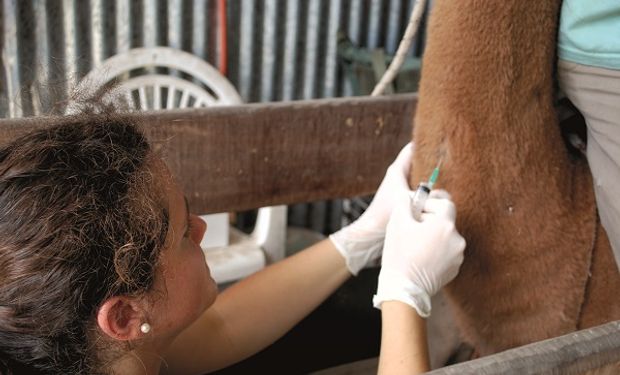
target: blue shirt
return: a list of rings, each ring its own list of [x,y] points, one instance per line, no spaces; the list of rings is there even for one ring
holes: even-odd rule
[[[580,64],[612,69],[620,69],[620,0],[564,0],[562,4],[558,41],[558,58]]]

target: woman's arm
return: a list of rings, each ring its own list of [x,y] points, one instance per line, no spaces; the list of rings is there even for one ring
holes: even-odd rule
[[[429,366],[425,320],[410,306],[399,301],[385,301],[382,305],[382,330],[381,347],[378,374],[416,374],[425,372],[429,370]]]
[[[343,258],[330,240],[324,240],[310,248],[270,266],[225,290],[199,320],[179,335],[172,345],[165,358],[168,368],[163,367],[162,371],[172,374],[200,374],[230,365],[254,354],[277,340],[315,308],[351,276]]]
[[[166,357],[169,373],[198,374],[224,367],[244,359],[269,345],[279,338],[315,308],[349,277],[380,257],[387,223],[398,197],[407,196],[409,190],[407,180],[412,152],[412,144],[407,144],[389,168],[370,206],[358,220],[310,248],[265,269],[229,288],[218,297],[214,305],[205,312],[201,318],[178,336],[168,351]]]
[[[377,293],[373,299],[374,305],[382,310],[382,337],[379,367],[379,374],[413,374],[427,371],[429,366],[425,322],[422,318],[431,315],[431,297],[456,276],[463,259],[465,241],[455,228],[456,209],[445,191],[433,191],[425,203],[420,222],[413,217],[407,197],[393,211],[387,229],[382,258],[382,266],[379,276]]]

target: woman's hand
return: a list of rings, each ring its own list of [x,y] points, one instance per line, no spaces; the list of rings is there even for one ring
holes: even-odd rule
[[[427,317],[430,313],[430,298],[456,276],[463,259],[465,241],[455,228],[456,210],[447,192],[433,190],[425,204],[420,223],[414,219],[410,210],[409,197],[405,195],[399,195],[400,202],[390,217],[385,240],[377,293],[373,300],[374,306],[380,308],[383,301],[394,300],[404,302],[417,310],[420,317]]]
[[[355,276],[362,269],[380,257],[386,231],[386,227],[393,210],[397,203],[397,197],[407,195],[409,191],[408,180],[408,175],[410,168],[413,150],[413,144],[409,142],[400,152],[396,159],[388,168],[381,184],[367,210],[354,222],[331,235],[330,239],[338,250],[342,254],[351,273]]]

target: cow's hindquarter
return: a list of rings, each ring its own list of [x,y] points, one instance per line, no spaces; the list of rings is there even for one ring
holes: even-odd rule
[[[452,195],[458,210],[457,226],[468,242],[465,261],[458,277],[446,288],[465,339],[483,355],[576,330],[581,316],[597,227],[594,198],[588,170],[584,159],[570,159],[562,140],[553,105],[553,88],[552,79],[556,29],[559,1],[515,0],[494,2],[474,0],[436,2],[432,12],[424,59],[414,134],[416,145],[412,175],[412,186],[427,178],[440,157],[444,155],[444,163],[437,187],[447,189]]]

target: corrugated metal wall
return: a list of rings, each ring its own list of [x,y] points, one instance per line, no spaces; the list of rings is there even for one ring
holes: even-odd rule
[[[62,102],[81,77],[108,57],[135,47],[166,46],[183,49],[201,57],[217,67],[223,50],[220,40],[222,28],[217,16],[219,2],[214,0],[2,0],[0,19],[3,35],[0,41],[3,79],[0,85],[0,115],[4,117],[31,116],[49,112],[55,103]],[[226,2],[227,76],[247,102],[292,100],[353,95],[350,83],[345,79],[337,59],[337,32],[342,29],[357,46],[372,48],[384,48],[388,55],[396,50],[415,0],[234,0]],[[328,231],[339,226],[337,214],[341,208],[322,203],[317,206],[297,206],[291,213],[291,221],[302,223],[308,220],[323,223],[314,225],[317,230]],[[323,219],[333,210],[331,223]],[[411,50],[419,55],[419,45]]]

